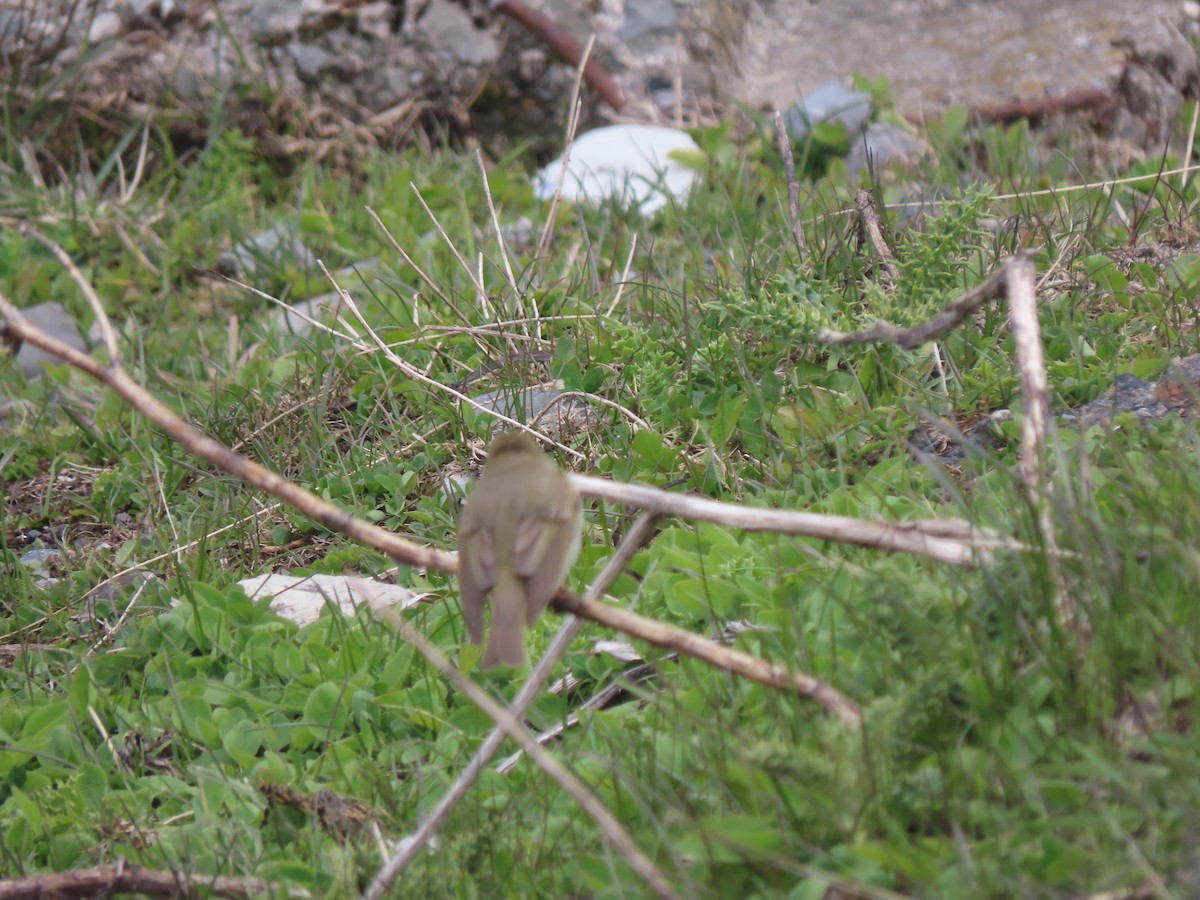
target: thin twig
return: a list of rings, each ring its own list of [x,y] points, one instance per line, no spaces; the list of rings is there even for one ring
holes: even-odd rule
[[[515,302],[520,303],[520,290],[517,284],[510,260],[503,232],[492,196],[486,168],[481,151],[476,147],[476,157],[488,207],[490,213],[507,279],[512,290]]]
[[[703,636],[618,608],[574,595],[564,589],[559,591],[550,604],[559,612],[568,612],[615,629],[653,645],[669,649],[705,662],[717,668],[773,688],[794,693],[816,703],[844,724],[856,729],[862,726],[862,715],[859,706],[831,686],[809,675],[782,665],[769,663],[728,647],[711,643]]]
[[[580,119],[582,106],[579,97],[584,62],[589,58],[596,37],[592,35],[586,44],[574,83],[571,100],[571,112],[568,120],[564,146],[558,181],[534,255],[535,260],[542,259],[548,245],[553,229],[561,199],[562,191],[567,179],[568,165]]]
[[[119,364],[122,357],[115,333],[110,320],[104,309],[103,303],[92,285],[84,275],[67,252],[57,243],[27,223],[6,218],[0,218],[0,223],[14,229],[23,236],[35,239],[49,249],[64,267],[71,278],[79,288],[94,314],[112,365]]]
[[[586,457],[579,451],[557,442],[547,436],[467,395],[430,377],[397,355],[379,336],[361,312],[349,292],[343,289],[319,259],[318,264],[338,294],[374,342],[374,347],[381,351],[388,360],[407,376],[434,389],[448,394],[479,411],[491,416],[514,428],[526,431],[536,439],[555,447],[565,453],[581,460]],[[371,347],[364,342],[356,341],[355,346],[365,350]]]
[[[1022,447],[1020,461],[1020,470],[1027,489],[1038,492],[1041,481],[1041,466],[1045,456],[1047,427],[1050,413],[1048,388],[1037,316],[1034,267],[1031,260],[1014,258],[1004,266],[1005,283],[1025,410],[1022,422]]]
[[[455,555],[420,545],[374,526],[315,496],[272,471],[233,451],[194,428],[137,383],[118,365],[103,365],[92,357],[53,337],[28,322],[6,297],[0,294],[0,315],[4,319],[3,330],[69,363],[109,387],[192,454],[281,500],[320,524],[406,564],[451,572],[457,564]]]
[[[817,341],[836,346],[882,341],[895,344],[903,349],[913,349],[947,334],[963,322],[985,303],[1004,297],[1007,274],[1006,268],[1012,261],[1003,266],[974,288],[954,300],[942,311],[919,325],[909,328],[904,328],[885,321],[879,321],[868,328],[856,332],[844,333],[822,328],[817,335]],[[1029,255],[1024,252],[1014,258],[1021,258]]]
[[[379,897],[395,880],[403,869],[430,840],[448,815],[460,802],[503,743],[506,733],[498,727],[490,732],[468,765],[415,832],[404,840],[396,854],[376,876],[367,892],[367,897]],[[519,720],[539,693],[554,668],[583,626],[584,621],[568,614],[544,655],[535,666],[509,708],[511,715]],[[658,518],[654,513],[643,513],[634,524],[619,547],[585,593],[586,598],[597,601],[625,569],[633,554],[650,538]]]
[[[542,770],[564,789],[595,822],[606,839],[626,860],[659,898],[674,898],[678,896],[663,874],[635,844],[627,831],[592,791],[537,742],[512,713],[501,706],[458,670],[449,659],[401,616],[388,609],[375,613],[387,621],[435,667],[494,721],[506,734],[517,742]],[[377,876],[363,896],[368,900],[375,900],[383,896],[390,884]]]
[[[620,303],[626,286],[628,282],[628,276],[633,264],[637,246],[637,235],[635,232],[632,236],[630,250],[620,279],[618,283],[618,288],[615,297],[606,312],[606,316],[612,316],[615,310]]]
[[[178,871],[151,870],[119,859],[115,865],[10,879],[0,880],[0,900],[36,900],[49,897],[89,897],[125,894],[172,898],[202,894],[230,898],[246,898],[279,895],[284,886],[259,879],[194,874]],[[285,894],[290,897],[311,897],[306,890],[288,886]]]
[[[855,203],[859,213],[863,235],[870,245],[886,276],[894,282],[900,278],[900,272],[893,254],[883,233],[882,222],[870,191],[865,189],[859,189],[855,195]]]
[[[774,123],[778,148],[783,160],[788,192],[788,209],[790,230],[797,245],[802,250],[805,246],[804,234],[799,209],[799,197],[800,189],[796,174],[792,144],[781,114],[777,109],[774,114]]]
[[[993,533],[955,520],[955,538],[946,537],[946,520],[903,523],[874,522],[846,517],[786,510],[766,509],[726,503],[650,487],[573,474],[572,482],[582,495],[698,521],[706,521],[750,531],[767,531],[841,542],[867,548],[910,553],[957,566],[973,567],[978,559],[987,559],[992,549],[1021,549],[1019,545]]]
[[[1048,563],[1055,590],[1055,611],[1058,624],[1065,634],[1078,634],[1076,609],[1060,567],[1057,536],[1049,501],[1043,488],[1042,467],[1047,457],[1047,434],[1050,421],[1049,394],[1037,310],[1035,266],[1029,258],[1015,258],[1006,265],[1007,276],[1006,289],[1025,411],[1021,421],[1022,443],[1019,467],[1029,502],[1038,515],[1038,526],[1046,546]]]

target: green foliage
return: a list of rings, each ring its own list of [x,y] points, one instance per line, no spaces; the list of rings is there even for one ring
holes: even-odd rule
[[[371,158],[353,183],[314,165],[286,178],[256,157],[245,137],[223,131],[196,158],[169,162],[124,205],[111,202],[116,166],[106,156],[78,194],[20,188],[46,233],[70,251],[114,315],[128,368],[166,403],[212,435],[361,516],[433,546],[453,546],[459,474],[492,422],[337,336],[281,333],[259,297],[217,289],[194,274],[235,241],[284,220],[331,266],[380,256],[380,269],[345,278],[372,327],[407,363],[446,385],[483,373],[465,392],[518,389],[548,376],[604,400],[586,434],[566,437],[605,475],[753,505],[893,521],[958,516],[1018,537],[1029,548],[968,570],[824,542],[669,519],[609,593],[643,613],[705,635],[744,621],[737,648],[828,681],[863,705],[867,728],[854,736],[808,702],[636,644],[658,667],[605,710],[580,710],[583,700],[622,677],[624,665],[589,648],[608,633],[592,626],[564,660],[577,690],[539,698],[527,718],[540,731],[581,716],[552,749],[590,785],[687,896],[824,896],[832,884],[849,893],[948,897],[1077,896],[1178,882],[1190,868],[1200,800],[1196,720],[1200,445],[1192,422],[1119,419],[1108,429],[1060,431],[1047,463],[1058,554],[1053,556],[1014,473],[1019,422],[997,423],[947,463],[909,452],[931,419],[952,429],[1020,400],[1005,309],[987,308],[932,347],[825,346],[819,331],[918,323],[981,280],[1019,242],[1044,246],[1040,313],[1050,386],[1058,406],[1092,400],[1122,371],[1151,380],[1195,347],[1199,249],[1189,239],[1195,187],[1153,184],[1008,202],[999,193],[1059,182],[1069,166],[1023,125],[977,128],[952,109],[929,129],[940,154],[928,176],[957,186],[915,223],[886,222],[900,275],[887,290],[841,214],[853,197],[831,133],[800,149],[807,249],[793,241],[772,132],[764,127],[738,142],[731,122],[700,134],[705,177],[689,200],[648,223],[621,209],[563,211],[549,257],[517,225],[544,215],[513,165],[488,172],[518,286],[511,286],[481,201],[477,169],[449,152]],[[340,830],[303,799],[327,790],[367,808],[388,840],[408,832],[466,765],[491,723],[380,622],[328,612],[301,629],[248,598],[232,582],[267,570],[384,575],[391,561],[334,536],[201,465],[80,374],[58,366],[33,383],[0,369],[13,419],[0,432],[0,633],[13,652],[0,658],[0,868],[17,876],[107,863],[118,856],[155,868],[266,878],[322,896],[356,896],[381,863],[370,831]],[[446,825],[437,848],[406,871],[404,892],[416,896],[633,896],[645,890],[572,803],[527,760],[505,775],[489,770]],[[403,568],[390,577],[428,598],[406,615],[495,695],[512,697],[516,683],[477,672],[478,649],[466,644],[452,578]],[[86,302],[41,243],[0,233],[0,291],[26,305],[55,298],[90,324]],[[573,585],[594,577],[627,527],[621,511],[594,505]],[[329,290],[321,280],[283,266],[262,269],[254,285],[291,301]],[[547,357],[524,358],[536,334],[500,338],[491,323],[517,318],[537,302]],[[46,572],[19,563],[32,529],[63,552]],[[1077,602],[1089,639],[1077,645],[1056,623],[1060,591]],[[145,587],[106,579],[137,563],[160,576]],[[533,655],[547,647],[557,622],[549,615],[529,635]],[[373,207],[413,262],[402,261],[362,207]],[[473,270],[466,273],[423,209],[422,199]],[[872,84],[877,107],[887,109],[886,84]],[[129,239],[153,219],[154,241]]]

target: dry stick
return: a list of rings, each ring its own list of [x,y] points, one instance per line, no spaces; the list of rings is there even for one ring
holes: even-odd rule
[[[49,897],[94,897],[125,893],[172,898],[203,893],[219,897],[247,898],[277,895],[282,887],[263,880],[231,877],[218,877],[147,869],[120,859],[115,865],[21,878],[0,880],[0,900],[38,900]],[[303,897],[311,896],[307,891],[288,887],[288,896]]]
[[[704,661],[717,668],[779,690],[791,691],[816,703],[849,727],[858,729],[862,723],[861,708],[832,687],[804,673],[758,659],[731,648],[709,642],[705,637],[619,608],[600,603],[593,603],[561,589],[551,601],[551,606],[561,612],[569,612],[629,634],[636,634],[638,639]]]
[[[802,224],[799,213],[799,196],[800,188],[796,175],[792,144],[781,114],[777,109],[774,114],[774,123],[778,148],[783,158],[788,191],[789,222],[794,240],[799,248],[805,248],[805,243]]]
[[[516,718],[459,671],[448,658],[402,617],[389,610],[381,610],[376,613],[392,624],[406,641],[411,644],[524,749],[540,768],[563,788],[596,823],[605,837],[660,898],[678,897],[663,874],[633,842],[628,833],[608,809],[590,789],[538,743]],[[378,876],[363,896],[371,900],[382,897],[391,882],[383,883]]]
[[[17,230],[22,236],[33,238],[47,247],[64,267],[83,294],[95,317],[112,364],[118,364],[122,358],[113,327],[104,310],[103,304],[90,282],[83,275],[71,257],[61,246],[39,231],[26,223],[6,218],[0,218],[0,223]]]
[[[520,290],[517,284],[510,260],[504,235],[490,189],[486,167],[480,150],[476,148],[476,158],[479,169],[487,203],[508,282],[513,292],[514,302],[520,302]]]
[[[750,531],[768,531],[836,541],[862,547],[914,554],[957,566],[974,567],[978,557],[986,559],[991,549],[1023,549],[1017,543],[959,520],[932,520],[926,523],[895,523],[873,522],[840,516],[739,506],[635,484],[613,482],[594,477],[571,474],[572,483],[582,495],[607,500],[692,520],[712,522]]]
[[[1075,633],[1076,611],[1061,571],[1055,528],[1048,500],[1042,489],[1041,467],[1046,457],[1048,423],[1050,419],[1050,402],[1038,318],[1035,282],[1037,274],[1033,263],[1028,257],[1017,257],[1005,264],[1007,296],[1021,386],[1026,408],[1021,422],[1022,444],[1019,468],[1029,501],[1037,513],[1039,528],[1046,546],[1048,563],[1055,583],[1055,612],[1058,625],[1066,633]]]
[[[818,332],[817,341],[836,346],[882,341],[895,344],[903,349],[913,349],[942,336],[957,327],[985,303],[1005,297],[1007,268],[1011,260],[974,288],[954,300],[941,312],[913,328],[903,328],[881,320],[868,328],[855,332],[845,333],[824,329]],[[1013,259],[1027,258],[1028,254],[1023,252]]]
[[[505,733],[498,726],[490,732],[468,765],[415,832],[403,841],[396,853],[376,876],[366,894],[367,898],[380,897],[395,880],[403,869],[430,840],[448,815],[460,802],[503,743]],[[582,620],[568,615],[544,655],[538,662],[509,707],[510,714],[517,719],[521,719],[529,705],[539,693],[552,670],[583,626]],[[585,593],[587,600],[598,600],[625,569],[632,556],[650,536],[658,520],[655,513],[642,513],[619,547]]]
[[[657,661],[641,663],[618,674],[619,681],[611,681],[605,688],[595,693],[567,716],[550,729],[536,735],[538,742],[544,746],[554,740],[561,739],[568,728],[572,728],[580,723],[579,713],[584,710],[605,709],[621,694],[627,692],[628,686],[640,683],[661,672],[660,662],[678,662],[679,656],[677,652],[668,652]],[[770,630],[757,626],[732,622],[723,631],[710,638],[715,642],[729,643],[743,630],[750,631]],[[521,760],[523,752],[519,750],[497,764],[496,771],[500,774],[509,774]],[[549,689],[552,694],[560,690],[565,694],[578,683],[569,673]],[[596,642],[595,651],[600,653],[604,644],[617,645],[619,642]],[[635,655],[629,661],[645,658],[634,651]],[[613,654],[619,660],[625,659],[618,651]],[[635,649],[630,645],[626,645],[631,652]],[[738,624],[744,624],[744,629],[738,628]]]
[[[894,281],[900,279],[900,272],[891,249],[888,245],[882,229],[882,221],[877,211],[870,190],[860,189],[855,193],[855,203],[860,215],[860,220],[865,238],[872,248],[885,274]]]
[[[606,316],[612,316],[616,308],[619,306],[623,293],[628,282],[629,273],[632,267],[637,247],[637,234],[633,232],[629,253],[620,279],[615,297],[606,312]]]
[[[1019,465],[1021,474],[1027,488],[1036,491],[1041,481],[1040,467],[1045,455],[1047,424],[1049,420],[1049,396],[1038,322],[1034,265],[1028,258],[1015,258],[1004,265],[1006,289],[1021,385],[1026,407],[1022,423],[1022,451]]]
[[[112,389],[191,453],[234,475],[286,503],[319,523],[364,545],[380,551],[405,564],[451,572],[456,568],[456,556],[414,543],[361,520],[313,495],[268,469],[239,454],[195,429],[137,383],[122,369],[114,365],[103,365],[90,356],[56,339],[29,323],[7,299],[0,293],[0,314],[4,320],[2,330],[64,360]]]

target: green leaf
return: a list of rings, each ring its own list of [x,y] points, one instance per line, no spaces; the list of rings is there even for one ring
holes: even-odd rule
[[[348,714],[347,704],[344,702],[342,685],[325,681],[310,692],[304,706],[304,720],[307,725],[322,732],[328,732],[329,737],[334,738],[339,736],[344,728]]]

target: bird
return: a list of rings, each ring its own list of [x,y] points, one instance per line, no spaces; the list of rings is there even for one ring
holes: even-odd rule
[[[567,577],[580,551],[583,520],[582,500],[566,475],[524,431],[507,431],[493,438],[480,479],[465,503],[458,529],[458,575],[461,603],[469,637],[477,645],[482,639],[485,600],[490,593],[491,626],[481,666],[485,671],[501,666],[522,667],[526,658],[525,632],[538,618]]]

